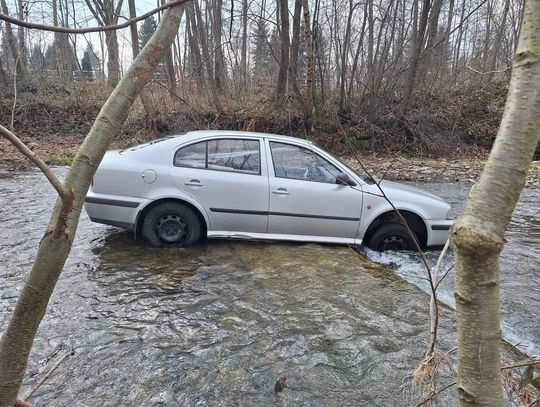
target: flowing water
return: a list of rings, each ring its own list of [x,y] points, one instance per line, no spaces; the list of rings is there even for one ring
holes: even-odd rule
[[[503,338],[530,356],[540,356],[540,318],[537,313],[540,306],[540,226],[540,188],[528,188],[523,191],[513,215],[512,221],[506,236],[506,244],[501,256],[501,310]],[[408,253],[377,253],[364,249],[359,250],[370,259],[379,264],[389,267],[406,280],[429,292],[429,286],[426,280],[424,271],[417,256],[412,256]],[[449,183],[427,183],[418,186],[447,200],[458,214],[463,209],[471,184]],[[454,260],[451,252],[441,267],[443,274],[450,268],[450,271],[439,287],[441,301],[455,308],[453,292],[454,275],[452,267]],[[427,254],[432,264],[436,264],[439,252],[432,251]]]
[[[39,330],[30,359],[24,389],[35,383],[59,356],[74,351],[30,400],[41,406],[179,406],[183,405],[254,406],[345,406],[352,405],[391,406],[410,405],[421,399],[421,390],[410,388],[408,377],[423,356],[428,329],[428,297],[422,292],[421,267],[414,254],[364,254],[394,270],[382,269],[347,247],[307,244],[248,243],[214,241],[189,249],[150,249],[132,241],[131,234],[90,222],[83,211],[75,244]],[[0,326],[3,330],[34,257],[54,200],[54,192],[39,172],[26,172],[0,177]],[[513,225],[503,257],[503,315],[506,336],[536,351],[540,346],[537,315],[540,281],[537,276],[539,262],[540,224],[535,219],[526,225]],[[428,184],[423,187],[448,198],[458,209],[467,193],[467,184]],[[442,308],[440,348],[449,350],[455,346],[453,311]],[[525,190],[516,215],[516,222],[535,212],[539,190]],[[289,387],[276,396],[274,382],[284,374]],[[443,285],[443,299],[451,305],[451,275]],[[451,381],[451,368],[441,369],[440,385]],[[441,405],[454,405],[454,395],[451,391],[442,396]],[[61,167],[55,170],[62,176],[67,172]],[[435,262],[436,251],[429,258]]]

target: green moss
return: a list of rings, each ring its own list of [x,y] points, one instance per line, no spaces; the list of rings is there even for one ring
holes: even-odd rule
[[[47,158],[46,161],[49,165],[67,166],[71,166],[73,160],[73,156],[61,154],[57,154],[59,155],[53,155]]]

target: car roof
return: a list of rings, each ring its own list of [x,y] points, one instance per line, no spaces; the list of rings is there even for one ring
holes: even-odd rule
[[[181,134],[170,136],[170,140],[173,144],[179,141],[183,143],[202,138],[216,136],[252,137],[258,137],[271,138],[275,140],[286,141],[307,145],[311,145],[314,144],[307,140],[295,137],[265,133],[227,130],[198,130],[196,131],[191,131]]]

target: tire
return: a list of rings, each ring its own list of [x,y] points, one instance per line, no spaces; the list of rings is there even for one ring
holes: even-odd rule
[[[197,216],[193,210],[182,204],[173,202],[165,202],[151,209],[144,218],[142,225],[142,236],[152,247],[177,246],[189,246],[195,243],[201,238],[202,226]]]
[[[382,223],[375,231],[367,243],[367,247],[375,251],[400,250],[414,250],[415,246],[412,239],[404,225],[397,223]],[[417,236],[414,237],[418,240]]]

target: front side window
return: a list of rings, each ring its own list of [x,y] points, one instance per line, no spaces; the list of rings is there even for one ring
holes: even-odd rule
[[[330,183],[335,184],[337,176],[341,171],[328,161],[312,151],[303,147],[282,143],[274,142],[270,142],[270,145],[274,167],[275,177],[287,178],[318,182]]]
[[[260,174],[260,149],[258,140],[226,139],[218,139],[198,143],[182,148],[176,152],[174,160],[174,165],[183,167],[198,168],[224,171],[239,172],[251,174]]]

